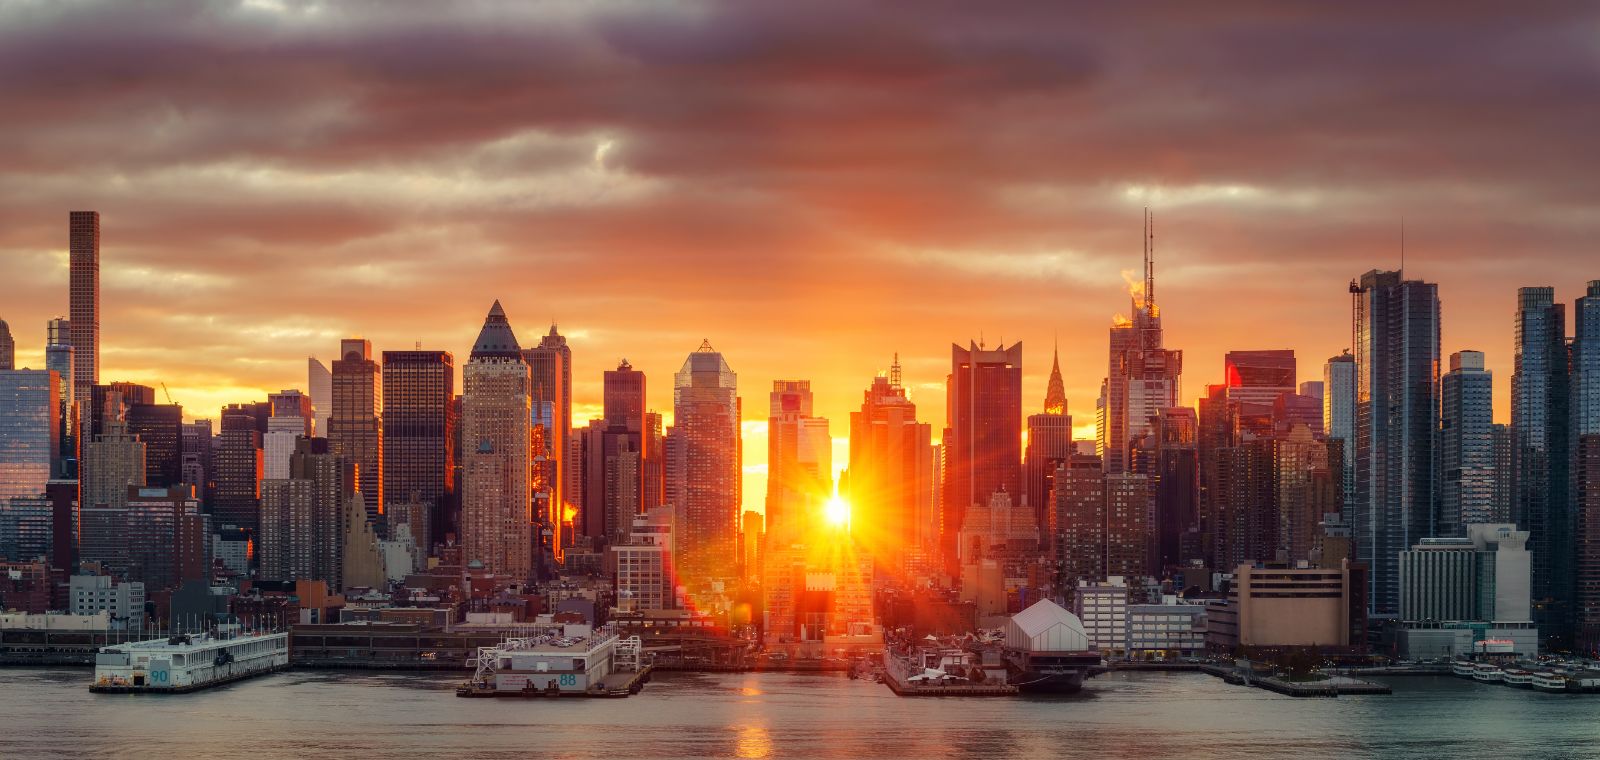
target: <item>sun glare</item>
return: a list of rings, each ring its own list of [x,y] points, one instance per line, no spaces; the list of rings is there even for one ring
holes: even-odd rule
[[[834,496],[825,503],[823,515],[829,526],[842,527],[849,523],[851,514],[851,508],[848,502],[838,496]]]

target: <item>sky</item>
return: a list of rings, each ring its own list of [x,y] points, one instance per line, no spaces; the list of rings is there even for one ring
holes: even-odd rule
[[[1497,419],[1507,420],[1515,288],[1548,284],[1569,304],[1599,272],[1600,7],[1578,3],[1189,3],[527,2],[402,3],[163,0],[139,3],[11,0],[0,15],[0,314],[17,338],[19,366],[42,366],[46,319],[67,312],[67,211],[102,212],[102,381],[164,382],[191,418],[305,383],[305,357],[333,358],[341,337],[362,335],[382,349],[447,348],[463,363],[489,305],[498,297],[525,344],[557,322],[574,350],[575,419],[597,414],[602,372],[625,358],[648,375],[651,406],[670,412],[672,372],[707,338],[738,372],[745,413],[746,508],[759,508],[764,488],[766,394],[773,379],[809,379],[843,458],[849,411],[897,352],[921,418],[941,428],[951,342],[1024,343],[1025,414],[1041,404],[1056,343],[1079,436],[1089,436],[1112,316],[1130,308],[1124,276],[1141,268],[1141,209],[1154,211],[1157,288],[1170,346],[1184,350],[1184,398],[1219,380],[1227,349],[1294,348],[1302,381],[1350,344],[1348,281],[1369,269],[1400,266],[1411,276],[1440,283],[1444,351],[1483,350],[1496,377]]]

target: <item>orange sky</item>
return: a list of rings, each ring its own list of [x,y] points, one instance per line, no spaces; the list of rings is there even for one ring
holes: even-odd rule
[[[668,412],[672,372],[707,337],[737,371],[747,416],[747,507],[762,501],[766,391],[773,379],[809,379],[838,439],[869,380],[898,352],[921,417],[940,428],[951,341],[1024,341],[1026,399],[1041,404],[1052,342],[1059,339],[1071,412],[1090,423],[1113,313],[1128,311],[1121,271],[1139,268],[1141,207],[1156,211],[1157,274],[1169,346],[1185,350],[1184,397],[1219,379],[1226,349],[1294,348],[1304,381],[1349,343],[1349,279],[1398,264],[1400,218],[1405,217],[1407,274],[1441,283],[1444,351],[1483,349],[1496,376],[1497,418],[1506,419],[1515,287],[1548,284],[1568,303],[1593,276],[1600,178],[1594,174],[1593,10],[1450,4],[1448,10],[1380,5],[1262,6],[1237,14],[1179,4],[1128,9],[1023,3],[999,15],[973,4],[930,5],[905,13],[851,3],[779,4],[368,6],[262,2],[179,2],[141,13],[117,2],[0,7],[0,144],[0,313],[17,337],[19,364],[41,366],[46,319],[66,312],[66,219],[69,208],[103,212],[103,380],[164,381],[192,417],[303,383],[305,356],[332,357],[342,336],[363,335],[381,349],[444,348],[462,362],[490,303],[499,297],[525,343],[558,321],[573,345],[577,419],[598,408],[601,373],[624,357],[649,375],[652,406]]]

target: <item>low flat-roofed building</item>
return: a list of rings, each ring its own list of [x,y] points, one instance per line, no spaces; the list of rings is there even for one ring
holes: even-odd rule
[[[1364,644],[1352,631],[1365,629],[1359,595],[1352,594],[1353,588],[1363,582],[1358,568],[1344,561],[1339,568],[1283,567],[1242,565],[1238,567],[1226,600],[1207,606],[1207,648],[1213,652],[1232,653],[1237,649],[1307,647],[1328,651],[1349,651]]]

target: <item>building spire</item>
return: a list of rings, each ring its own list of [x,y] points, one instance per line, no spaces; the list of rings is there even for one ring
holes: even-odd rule
[[[892,388],[902,388],[902,369],[898,359],[898,352],[895,352],[889,375],[889,383]]]
[[[1064,385],[1059,364],[1059,353],[1058,348],[1053,354],[1053,361],[1051,373],[1047,385],[1047,389],[1044,406],[1044,413],[1054,415],[1065,415],[1067,408],[1067,401],[1064,390]]]

